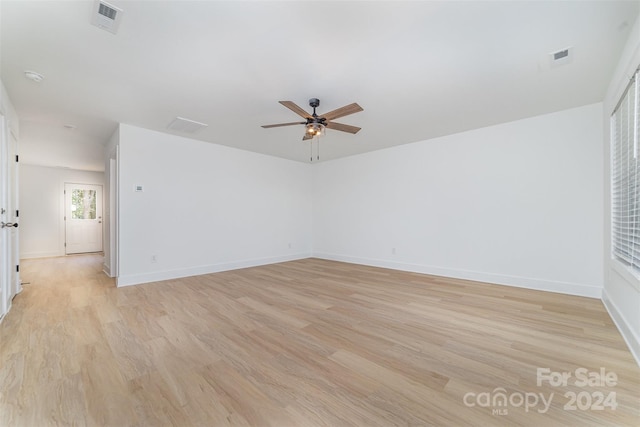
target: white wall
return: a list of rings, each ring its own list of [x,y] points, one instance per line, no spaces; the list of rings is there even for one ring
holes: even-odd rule
[[[28,164],[52,167],[67,167],[77,170],[82,170],[102,172],[104,167],[104,146],[91,140],[85,133],[66,129],[58,123],[52,124],[23,122],[21,137],[21,159]],[[64,144],[52,143],[52,141],[60,141],[64,140]]]
[[[602,105],[596,104],[583,107],[318,164],[314,168],[314,255],[318,257],[433,274],[596,297],[600,297],[603,284],[602,250],[603,246],[602,215],[603,192]]]
[[[309,165],[125,125],[121,125],[119,139],[119,228],[118,232],[119,246],[119,286],[307,257],[311,254],[311,169]],[[134,192],[135,185],[143,185],[144,192]]]
[[[19,174],[20,222],[20,258],[33,258],[65,255],[64,193],[64,182],[104,185],[104,173],[21,164]]]
[[[604,303],[627,343],[636,360],[640,363],[640,279],[611,257],[611,237],[610,168],[610,117],[631,77],[640,64],[640,15],[631,33],[612,80],[604,102],[604,139],[605,163],[604,184],[606,192],[604,209],[605,219],[604,225],[606,238],[604,254],[605,274],[605,283],[603,295]]]

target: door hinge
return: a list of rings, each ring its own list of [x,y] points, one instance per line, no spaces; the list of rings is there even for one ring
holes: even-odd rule
[[[67,247],[67,243],[65,241],[64,245],[65,249]]]
[[[66,216],[64,216],[64,221],[66,221]]]
[[[19,157],[17,154],[15,157],[15,161],[18,162],[19,162]]]
[[[19,272],[19,265],[16,265],[16,272]]]
[[[19,210],[16,210],[16,217],[19,217]]]

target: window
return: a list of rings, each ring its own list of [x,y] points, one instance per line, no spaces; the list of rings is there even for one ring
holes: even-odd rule
[[[635,74],[611,117],[611,162],[612,232],[612,255],[633,270],[636,274],[640,275],[640,150],[639,144],[640,130],[640,100],[638,79],[640,68]]]
[[[96,191],[93,190],[72,189],[71,206],[72,219],[96,219]]]

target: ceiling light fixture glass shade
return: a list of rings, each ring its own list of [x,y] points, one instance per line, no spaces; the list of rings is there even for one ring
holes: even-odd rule
[[[306,131],[308,135],[313,136],[321,136],[325,134],[325,127],[323,124],[319,123],[310,123],[306,125]]]

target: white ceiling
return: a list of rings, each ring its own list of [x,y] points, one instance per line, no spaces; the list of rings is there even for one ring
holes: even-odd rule
[[[356,135],[329,130],[322,140],[322,160],[327,160],[500,123],[601,101],[623,46],[639,11],[639,1],[371,1],[109,1],[125,11],[117,36],[89,24],[94,1],[0,1],[1,78],[20,117],[22,161],[30,163],[98,170],[103,169],[101,149],[120,122],[169,133],[166,127],[177,115],[210,125],[192,138],[300,161],[309,161],[309,142],[302,142],[303,126],[263,129],[260,125],[296,121],[300,118],[278,103],[288,99],[308,109],[308,98],[320,98],[319,114],[357,101],[365,110],[336,121],[364,128]],[[548,54],[569,47],[574,50],[571,63],[552,68]],[[46,76],[41,84],[25,79],[24,70],[34,70]],[[75,130],[64,129],[65,123],[77,126]]]

